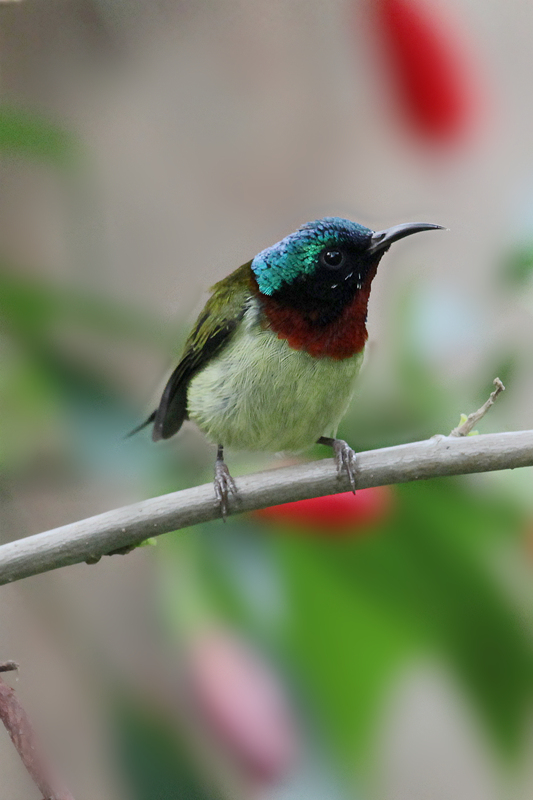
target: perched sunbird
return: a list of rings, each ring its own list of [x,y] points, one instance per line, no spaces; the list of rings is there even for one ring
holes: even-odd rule
[[[168,381],[157,408],[137,430],[153,422],[152,440],[166,439],[177,433],[186,419],[193,420],[210,441],[217,445],[214,486],[222,517],[227,513],[229,492],[236,493],[236,487],[222,456],[224,447],[271,452],[299,451],[317,442],[332,447],[338,472],[346,471],[355,493],[355,453],[345,441],[336,438],[337,427],[351,400],[367,337],[367,306],[372,282],[380,260],[393,242],[418,232],[443,228],[430,223],[406,223],[376,232],[360,224],[338,217],[328,217],[307,223],[214,285],[211,295],[187,339],[181,359]]]

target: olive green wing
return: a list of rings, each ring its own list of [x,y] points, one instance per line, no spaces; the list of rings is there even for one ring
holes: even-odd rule
[[[186,342],[181,360],[169,379],[163,392],[158,408],[144,424],[154,423],[152,437],[154,441],[171,437],[180,429],[187,416],[187,392],[190,381],[205,365],[227,345],[244,314],[252,291],[252,277],[251,262],[248,262],[213,287],[211,296],[207,302]]]

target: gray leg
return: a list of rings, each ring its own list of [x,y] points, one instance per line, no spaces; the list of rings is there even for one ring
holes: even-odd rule
[[[230,492],[236,496],[237,490],[235,483],[223,458],[223,445],[218,445],[215,466],[214,489],[217,502],[220,507],[221,514],[224,521],[228,512],[228,498]]]
[[[320,437],[316,442],[318,443],[332,447],[334,452],[334,458],[339,475],[343,470],[348,476],[353,493],[355,494],[356,490],[355,472],[357,456],[355,452],[344,440],[327,437]]]

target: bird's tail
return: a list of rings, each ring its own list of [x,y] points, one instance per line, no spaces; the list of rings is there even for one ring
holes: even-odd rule
[[[147,419],[137,426],[132,430],[126,434],[124,438],[129,438],[142,430],[150,424],[154,422],[156,414],[156,411],[153,411]]]

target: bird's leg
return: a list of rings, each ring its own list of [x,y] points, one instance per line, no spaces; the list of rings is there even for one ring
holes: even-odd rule
[[[333,447],[334,457],[338,473],[345,471],[348,476],[353,493],[355,494],[356,490],[355,469],[357,456],[355,452],[344,440],[322,436],[317,441],[317,443]]]
[[[218,444],[215,466],[214,489],[217,502],[220,507],[222,517],[225,522],[228,511],[228,497],[230,492],[235,495],[237,494],[237,488],[223,457],[223,445]]]

